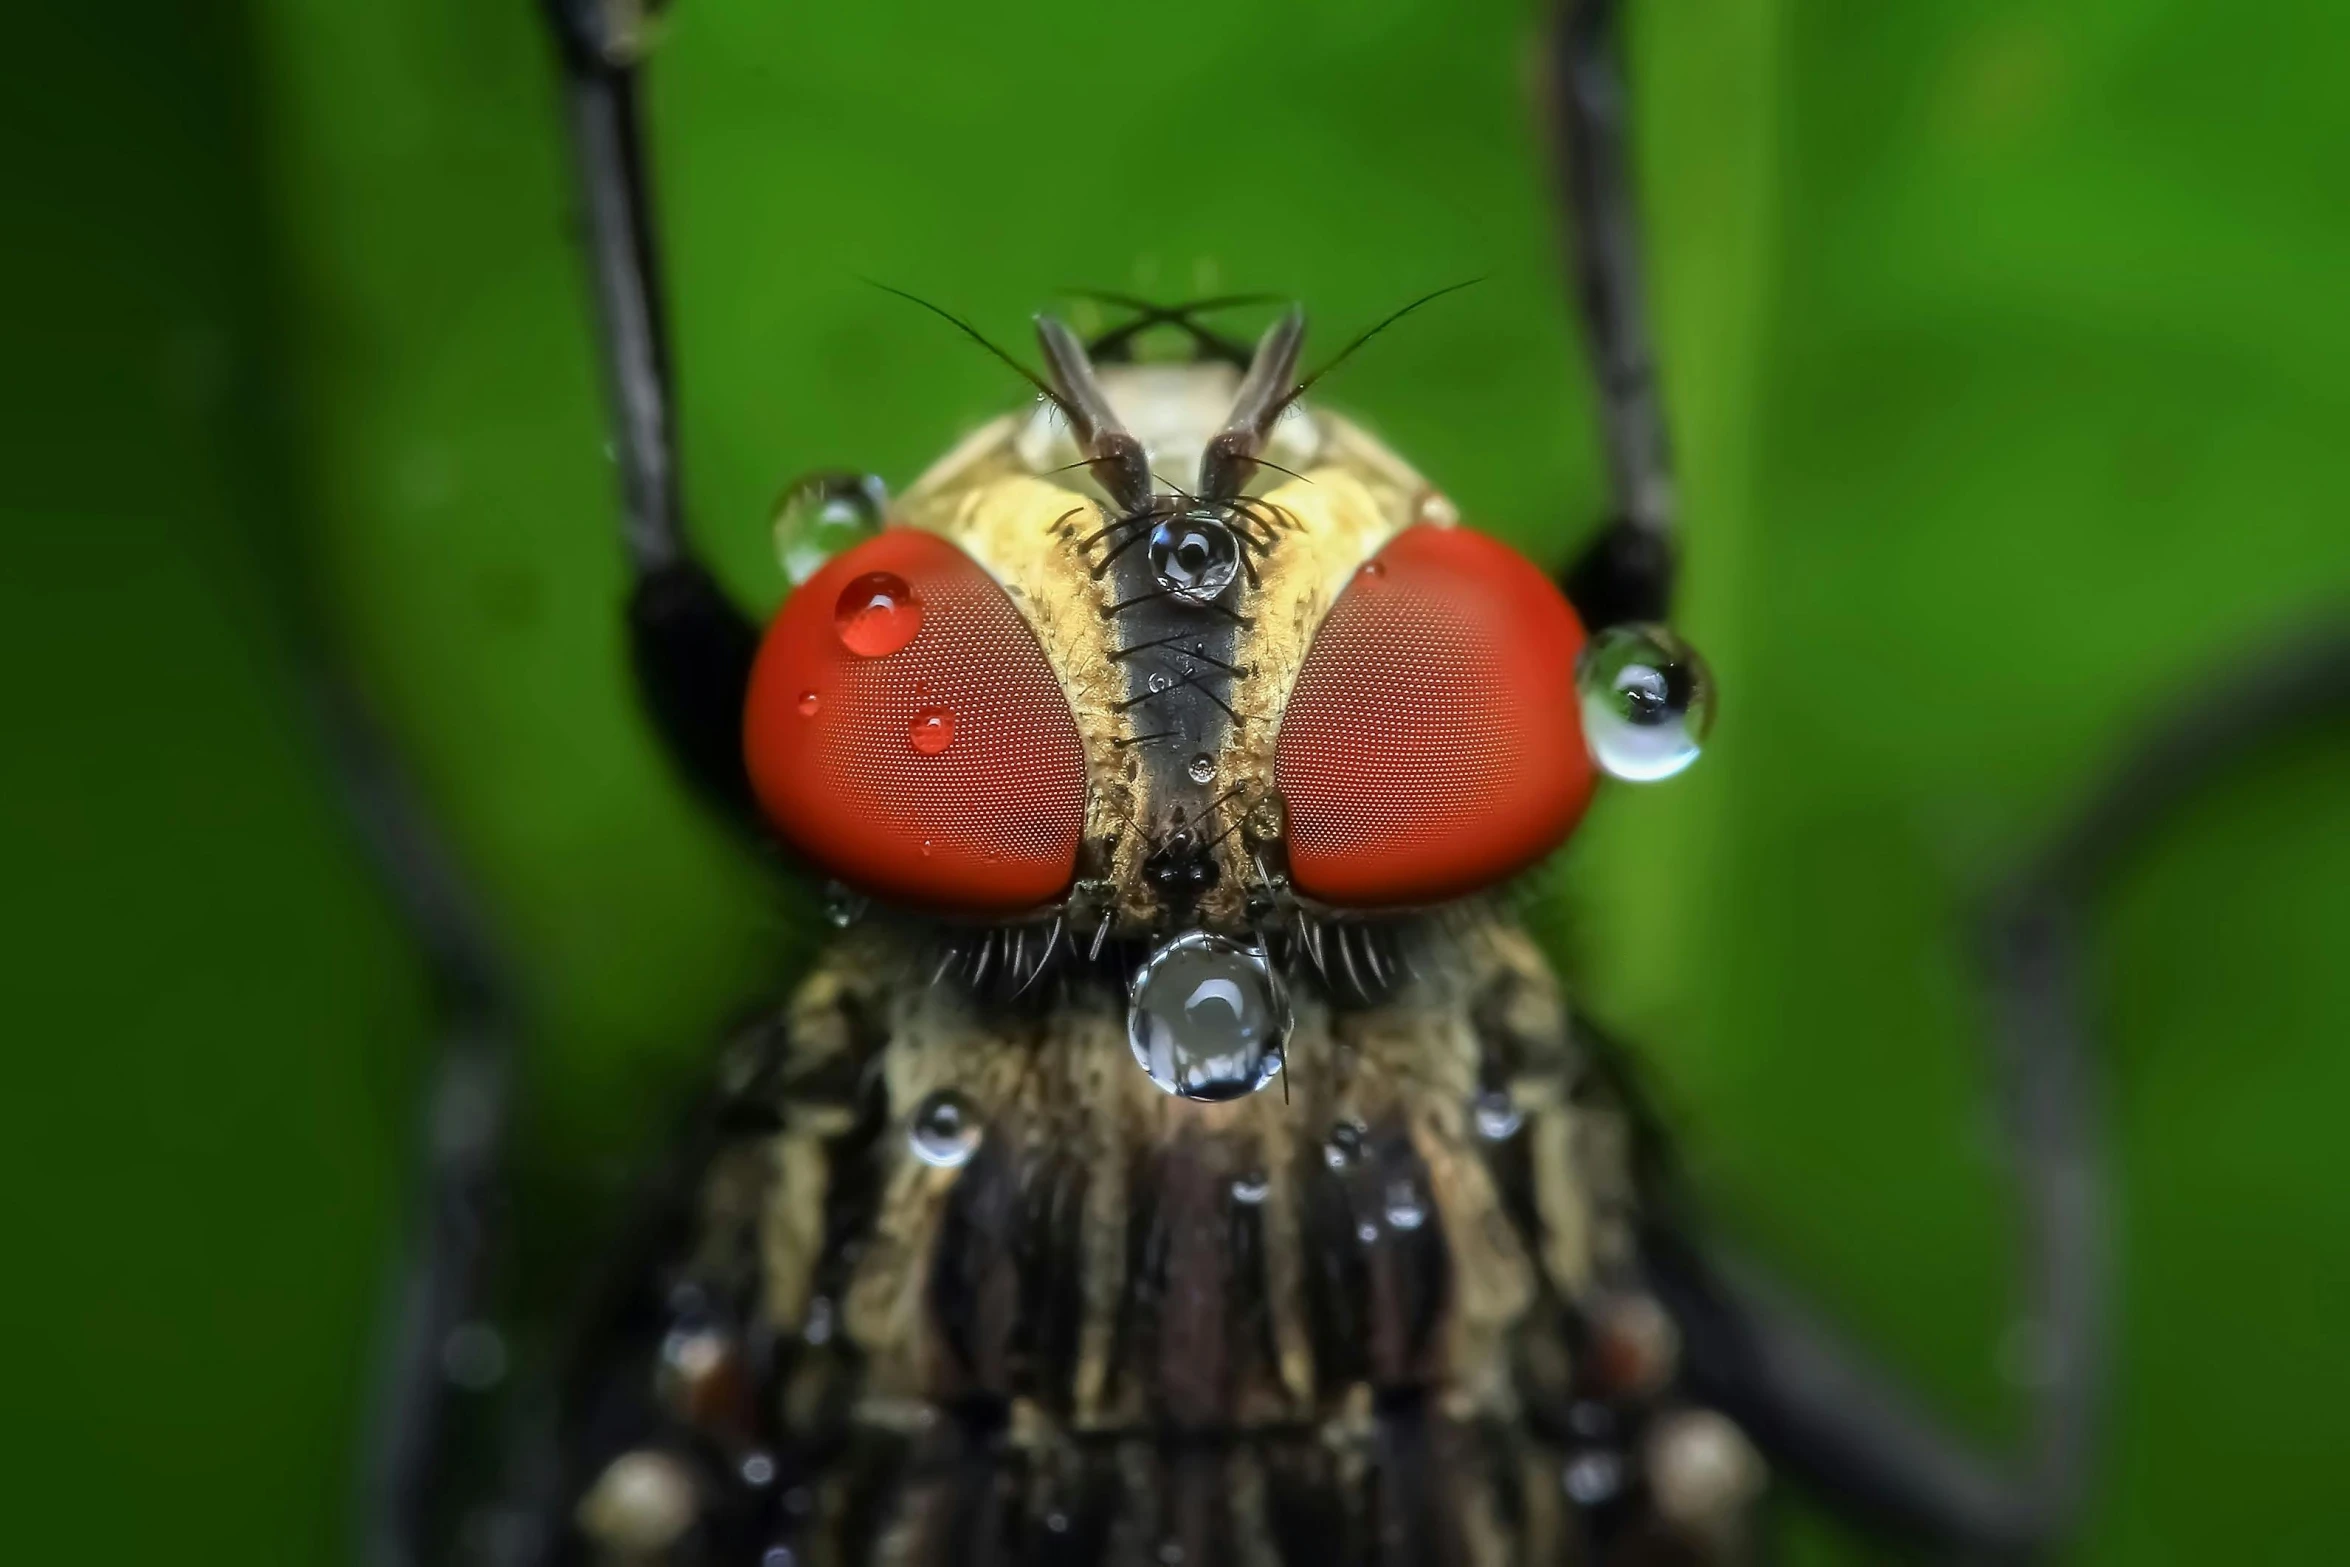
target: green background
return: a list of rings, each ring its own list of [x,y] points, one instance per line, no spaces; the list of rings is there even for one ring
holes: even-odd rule
[[[805,912],[679,802],[630,707],[617,655],[619,561],[547,62],[527,2],[156,4],[30,8],[12,23],[5,597],[8,982],[7,1205],[11,1556],[22,1560],[327,1561],[346,1554],[351,1466],[429,1036],[420,972],[340,818],[297,704],[296,631],[314,616],[409,759],[516,960],[529,1002],[525,1287],[546,1301],[728,1017],[784,979],[810,939]],[[2012,1242],[1959,919],[2184,682],[2350,603],[2350,310],[2348,10],[2319,0],[2240,7],[2209,0],[1648,0],[1637,7],[1640,146],[1666,386],[1685,474],[1691,574],[1683,623],[1725,691],[1715,746],[1683,782],[1609,798],[1542,888],[1541,910],[1595,1008],[1632,1035],[1724,1225],[1789,1271],[1956,1418],[1995,1435],[2013,1414],[1997,1365]],[[1450,489],[1473,520],[1554,563],[1600,508],[1592,426],[1558,274],[1524,3],[836,6],[685,0],[658,64],[654,117],[679,340],[686,486],[703,541],[746,598],[774,600],[766,508],[791,475],[839,463],[903,479],[1018,388],[933,321],[857,281],[878,276],[964,311],[1009,340],[1058,287],[1269,288],[1305,299],[1328,339],[1433,285],[1486,278],[1385,338],[1328,390]],[[2336,1547],[2349,1301],[2350,760],[2338,728],[2262,761],[2132,864],[2097,926],[2119,1189],[2120,1375],[2085,1562],[2316,1561]]]

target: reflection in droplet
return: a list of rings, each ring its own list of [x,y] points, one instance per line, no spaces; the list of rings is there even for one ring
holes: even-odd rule
[[[1287,1002],[1262,953],[1220,936],[1192,930],[1160,946],[1135,973],[1129,988],[1128,1042],[1138,1063],[1162,1090],[1188,1098],[1213,1101],[1237,1098],[1260,1089],[1279,1072],[1290,1021]]]
[[[943,706],[932,705],[922,708],[915,715],[909,728],[909,743],[916,754],[936,755],[946,750],[952,743],[955,731],[954,712]]]
[[[1358,1225],[1356,1233],[1358,1241],[1366,1245],[1374,1244],[1378,1240],[1379,1232],[1375,1224],[1366,1220]]]
[[[1215,775],[1215,760],[1210,754],[1203,752],[1193,755],[1186,768],[1189,777],[1196,783],[1206,784],[1212,781]]]
[[[1240,557],[1238,542],[1228,525],[1210,514],[1194,513],[1160,522],[1154,529],[1147,546],[1152,570],[1162,587],[1179,597],[1195,603],[1211,602],[1224,593],[1237,575]]]
[[[913,1153],[925,1163],[936,1168],[957,1168],[968,1162],[981,1144],[982,1130],[976,1111],[961,1095],[951,1090],[939,1090],[927,1096],[917,1107],[909,1126],[909,1143]]]
[[[1150,692],[1159,693],[1170,689],[1174,683],[1173,677],[1162,671],[1153,671],[1148,678],[1147,685]]]
[[[1472,1117],[1478,1136],[1489,1142],[1505,1141],[1516,1133],[1523,1124],[1523,1113],[1510,1093],[1504,1090],[1495,1089],[1480,1093],[1472,1103]]]
[[[779,504],[773,520],[773,542],[786,577],[795,588],[814,576],[830,559],[879,531],[886,508],[886,490],[879,479],[872,476],[829,472],[795,483]]]
[[[1263,1203],[1269,1192],[1269,1178],[1261,1171],[1252,1171],[1233,1180],[1230,1190],[1233,1201],[1246,1206],[1256,1206]]]
[[[1613,777],[1640,782],[1661,780],[1679,773],[1696,760],[1712,722],[1714,701],[1710,676],[1696,652],[1659,625],[1619,625],[1597,632],[1579,657],[1576,676],[1585,741],[1594,761]]]
[[[855,578],[843,588],[835,604],[835,628],[843,647],[862,657],[882,657],[904,648],[919,631],[923,616],[922,604],[902,577],[886,572],[871,572]]]
[[[1410,1179],[1398,1179],[1390,1184],[1387,1190],[1384,1217],[1391,1228],[1406,1232],[1417,1230],[1425,1221],[1427,1212],[1423,1197]]]

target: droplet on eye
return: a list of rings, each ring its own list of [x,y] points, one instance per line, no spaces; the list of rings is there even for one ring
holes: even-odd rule
[[[1207,784],[1213,780],[1215,773],[1215,761],[1209,753],[1198,753],[1191,758],[1186,769],[1189,777],[1196,783]]]
[[[952,745],[955,729],[954,713],[946,707],[933,705],[920,709],[913,718],[909,731],[909,743],[914,751],[923,755],[937,755]]]
[[[1139,968],[1130,985],[1128,1031],[1133,1056],[1161,1090],[1195,1100],[1226,1101],[1260,1090],[1279,1072],[1290,1021],[1287,1003],[1262,954],[1225,938],[1192,930],[1164,944]]]
[[[923,607],[905,580],[890,572],[871,572],[854,579],[842,589],[835,606],[835,628],[842,645],[855,655],[874,659],[894,653],[906,646],[921,628]]]
[[[957,1168],[971,1160],[982,1139],[982,1129],[976,1110],[959,1094],[951,1090],[939,1090],[927,1096],[917,1107],[909,1125],[908,1138],[911,1151],[926,1164],[936,1168]]]
[[[795,588],[816,574],[830,559],[879,532],[886,507],[886,492],[878,477],[829,472],[800,481],[789,490],[778,507],[773,522],[774,545],[787,579]]]
[[[1212,515],[1190,514],[1158,523],[1150,536],[1148,551],[1153,572],[1162,587],[1178,597],[1196,603],[1211,602],[1226,592],[1239,568],[1239,545],[1229,526]]]
[[[1713,692],[1709,674],[1694,650],[1660,625],[1627,625],[1606,628],[1591,639],[1577,661],[1577,681],[1584,738],[1594,762],[1612,776],[1637,783],[1674,777],[1697,759],[1714,716]]]

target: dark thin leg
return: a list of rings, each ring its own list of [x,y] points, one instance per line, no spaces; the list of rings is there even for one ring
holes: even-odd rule
[[[640,36],[625,24],[632,8],[589,0],[545,0],[556,35],[583,198],[584,239],[591,263],[623,504],[623,539],[635,577],[629,610],[633,662],[647,708],[679,767],[696,790],[731,814],[751,820],[752,802],[740,755],[741,706],[758,633],[694,556],[684,533],[675,463],[671,369],[640,117]]]
[[[1587,626],[1667,618],[1675,576],[1675,496],[1670,454],[1645,314],[1638,223],[1630,178],[1618,0],[1561,0],[1552,40],[1552,104],[1562,185],[1576,267],[1577,294],[1599,397],[1613,497],[1613,516],[1565,574],[1568,594]]]
[[[2080,933],[2101,884],[2191,800],[2285,738],[2350,721],[2350,638],[2336,625],[2252,662],[2182,707],[2128,755],[2084,811],[1991,907],[1982,924],[1986,983],[2016,1167],[2029,1225],[2024,1318],[2037,1374],[2031,1435],[2017,1462],[1996,1466],[1950,1439],[1769,1284],[1708,1254],[1684,1227],[1660,1226],[1647,1238],[1651,1269],[1688,1335],[1689,1374],[1698,1392],[1740,1420],[1781,1466],[1841,1504],[1899,1532],[1960,1553],[2005,1560],[2033,1556],[2056,1544],[2077,1513],[2087,1478],[2105,1372],[2105,1209],[2101,1191],[2097,1067],[2084,1010]]]
[[[389,1314],[364,1477],[362,1560],[372,1567],[402,1567],[435,1559],[436,1533],[452,1502],[448,1455],[457,1444],[464,1384],[482,1388],[502,1373],[503,1345],[483,1319],[491,1241],[503,1205],[500,1164],[516,1030],[512,999],[490,945],[453,868],[382,744],[345,690],[323,683],[316,689],[316,717],[354,822],[407,927],[426,951],[440,1041],[424,1116],[425,1157],[414,1201],[417,1214]]]

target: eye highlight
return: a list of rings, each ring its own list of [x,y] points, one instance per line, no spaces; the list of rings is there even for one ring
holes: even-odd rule
[[[1532,863],[1564,839],[1586,809],[1597,777],[1579,723],[1576,666],[1585,638],[1574,612],[1550,580],[1514,550],[1466,529],[1419,525],[1403,531],[1357,572],[1318,630],[1290,694],[1276,743],[1275,776],[1288,810],[1288,852],[1292,882],[1309,897],[1350,907],[1394,907],[1443,901],[1487,887]]]
[[[745,758],[755,793],[781,835],[819,867],[862,891],[900,902],[951,912],[1002,913],[1034,907],[1061,895],[1073,877],[1087,791],[1081,741],[1067,700],[1032,631],[1002,588],[958,548],[930,532],[893,528],[831,560],[789,597],[771,626],[754,665],[744,719]]]

